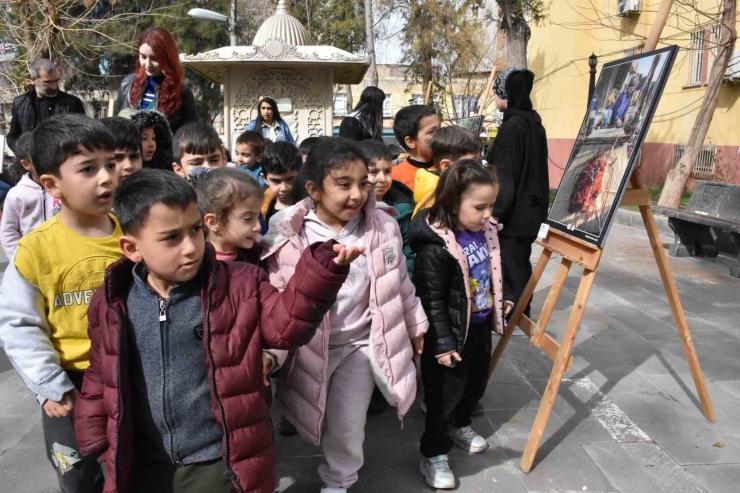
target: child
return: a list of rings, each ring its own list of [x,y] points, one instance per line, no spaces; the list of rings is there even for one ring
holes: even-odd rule
[[[438,184],[439,176],[447,170],[451,164],[461,159],[481,160],[482,144],[479,138],[469,130],[456,126],[449,126],[438,129],[432,138],[430,145],[433,157],[434,167],[430,170],[418,170],[415,180],[414,198],[417,205],[413,213],[414,217],[422,209],[430,207],[434,204],[434,194]]]
[[[262,169],[261,164],[265,150],[265,140],[260,132],[252,131],[245,131],[237,138],[235,148],[235,160],[236,164],[249,173],[257,180],[263,189],[266,185],[262,173]]]
[[[414,207],[413,195],[410,189],[400,182],[392,180],[392,161],[393,157],[390,148],[380,141],[374,140],[368,140],[357,143],[368,162],[368,175],[370,182],[374,184],[374,189],[376,200],[386,204],[392,208],[394,218],[398,224],[403,238],[403,251],[406,261],[409,274],[413,271],[413,255],[408,245],[408,231]]]
[[[461,160],[452,165],[442,176],[437,188],[435,204],[430,209],[422,211],[412,222],[409,239],[416,256],[413,280],[431,326],[425,337],[421,366],[426,409],[426,421],[420,449],[423,458],[419,468],[432,488],[451,489],[455,487],[455,478],[449,467],[447,454],[455,443],[469,453],[483,452],[487,447],[487,442],[470,428],[473,408],[485,392],[491,352],[491,330],[503,331],[504,304],[502,296],[502,281],[496,222],[491,213],[498,191],[496,173],[474,160]],[[507,313],[513,305],[506,303]]]
[[[222,152],[223,160],[226,166],[229,167],[235,167],[233,161],[232,163],[232,158],[230,150],[224,145],[222,143]]]
[[[272,284],[281,290],[294,275],[299,256],[313,242],[333,239],[358,248],[365,252],[351,267],[348,279],[340,291],[335,304],[324,319],[320,330],[307,346],[291,353],[281,376],[279,395],[283,413],[297,428],[303,438],[315,444],[322,444],[326,462],[319,467],[319,474],[325,486],[323,493],[343,493],[357,481],[357,472],[363,464],[363,442],[367,408],[376,382],[388,400],[398,408],[399,419],[408,412],[416,394],[416,373],[413,358],[421,352],[422,336],[427,327],[427,321],[407,274],[398,226],[391,216],[374,208],[374,198],[370,198],[366,159],[356,143],[342,138],[323,137],[310,153],[300,175],[310,197],[287,209],[278,229],[284,234],[272,243],[263,243],[263,250]]]
[[[80,114],[61,114],[47,119],[34,129],[34,141],[44,145],[34,145],[31,160],[41,183],[49,194],[63,203],[60,213],[47,221],[20,240],[15,256],[5,272],[2,282],[0,300],[0,337],[7,355],[24,382],[38,397],[43,409],[42,416],[46,452],[55,467],[61,490],[72,492],[100,492],[102,488],[101,471],[95,457],[84,454],[79,448],[74,432],[75,402],[84,381],[83,372],[97,355],[90,353],[87,313],[88,305],[95,289],[102,284],[106,267],[121,257],[118,240],[122,233],[114,217],[110,213],[116,181],[113,138],[102,123]]]
[[[133,122],[121,117],[108,117],[100,120],[109,130],[114,139],[115,147],[114,155],[116,163],[116,169],[119,184],[136,170],[142,169],[143,165],[141,149],[142,143],[142,136],[139,130]]]
[[[431,138],[440,126],[440,121],[435,108],[428,105],[411,105],[400,110],[395,117],[393,131],[400,145],[410,154],[404,161],[393,167],[392,178],[402,183],[413,191],[415,187],[415,177],[418,169],[426,169],[432,166],[432,156],[430,148]]]
[[[268,283],[267,275],[255,266],[239,262],[218,262],[212,247],[206,245],[195,190],[185,182],[162,170],[141,170],[125,181],[116,193],[115,205],[124,233],[119,242],[126,258],[108,267],[104,284],[93,296],[89,313],[91,361],[78,402],[75,427],[83,455],[99,456],[106,465],[106,493],[179,491],[185,493],[244,491],[270,493],[274,490],[274,455],[268,410],[263,398],[261,354],[263,345],[290,350],[311,339],[323,315],[332,305],[348,271],[347,265],[360,251],[328,242],[311,246],[297,262],[296,276],[281,295]]]
[[[141,133],[141,143],[143,167],[150,168],[171,170],[173,158],[172,153],[172,142],[173,136],[167,118],[161,112],[150,110],[143,111],[128,109],[122,111],[119,115],[132,120]]]
[[[33,144],[33,132],[24,132],[17,141],[15,145],[15,157],[16,165],[22,167],[26,172],[15,187],[11,188],[6,197],[0,223],[0,240],[9,260],[12,260],[19,241],[24,236],[61,211],[61,201],[49,195],[41,185],[37,174],[31,161],[31,155]]]
[[[224,167],[221,141],[215,129],[210,124],[199,123],[188,123],[179,128],[173,139],[172,150],[174,158],[172,168],[177,175],[194,183],[196,177],[205,169],[216,169]]]
[[[261,175],[269,188],[265,191],[262,209],[263,218],[268,222],[275,213],[294,204],[293,195],[293,189],[300,169],[303,163],[300,152],[294,145],[284,141],[278,141],[270,145],[263,157]]]
[[[315,147],[319,140],[319,137],[309,137],[302,140],[299,146],[299,150],[301,154],[302,158],[302,162],[305,163],[309,152]]]

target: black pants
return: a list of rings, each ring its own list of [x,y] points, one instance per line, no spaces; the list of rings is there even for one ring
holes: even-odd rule
[[[103,476],[98,465],[96,457],[81,457],[74,429],[74,417],[56,418],[49,418],[42,409],[42,421],[45,444],[49,460],[55,468],[62,493],[102,493],[104,483]],[[81,390],[84,373],[68,371],[67,374],[77,390]]]
[[[532,245],[537,237],[515,237],[499,236],[501,250],[504,284],[509,287],[514,298],[514,303],[518,302],[533,272],[532,264],[530,260],[532,249]],[[524,314],[529,316],[531,308],[531,299],[529,299]]]
[[[461,355],[462,360],[452,369],[438,363],[433,351],[424,351],[421,357],[422,379],[424,387],[424,398],[427,409],[424,433],[421,440],[420,453],[427,458],[449,453],[454,444],[448,434],[449,427],[457,428],[471,425],[471,415],[474,407],[484,395],[486,389],[492,348],[491,318],[487,322],[480,324],[472,324],[469,328],[467,340]],[[434,348],[433,344],[425,340],[425,347]]]

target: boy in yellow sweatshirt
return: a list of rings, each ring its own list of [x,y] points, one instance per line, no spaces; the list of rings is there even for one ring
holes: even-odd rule
[[[48,194],[62,202],[62,211],[20,240],[16,253],[5,273],[0,288],[0,337],[7,355],[24,382],[36,395],[41,407],[46,450],[56,469],[61,491],[100,492],[103,487],[103,478],[95,457],[84,458],[80,456],[73,423],[76,396],[82,385],[84,371],[89,365],[90,342],[87,331],[87,309],[95,289],[103,283],[106,267],[123,256],[117,242],[122,232],[114,216],[110,213],[117,180],[114,139],[103,123],[80,114],[61,114],[43,122],[34,130],[35,144],[31,156],[41,184]]]
[[[413,213],[413,217],[421,210],[431,207],[434,203],[434,195],[440,176],[455,162],[462,159],[470,159],[481,160],[482,144],[479,138],[469,130],[456,126],[447,126],[437,130],[431,140],[430,146],[434,165],[431,169],[420,169],[415,175],[414,200],[416,206]]]

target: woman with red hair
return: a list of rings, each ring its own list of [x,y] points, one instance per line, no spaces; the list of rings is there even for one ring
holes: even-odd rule
[[[142,35],[138,44],[138,65],[135,73],[124,78],[114,109],[114,115],[118,115],[121,110],[128,108],[139,110],[157,110],[166,116],[173,134],[184,124],[197,121],[197,115],[194,98],[190,89],[183,83],[184,71],[179,58],[179,53],[175,42],[169,32],[161,28],[148,28]]]

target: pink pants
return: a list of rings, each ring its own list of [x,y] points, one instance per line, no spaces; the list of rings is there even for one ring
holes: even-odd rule
[[[325,486],[335,488],[349,488],[358,480],[358,471],[362,466],[364,461],[363,446],[367,411],[375,385],[368,353],[370,349],[366,346],[347,345],[329,349],[328,375],[329,383],[327,388],[326,409],[322,445],[326,463],[319,466],[318,473]]]

